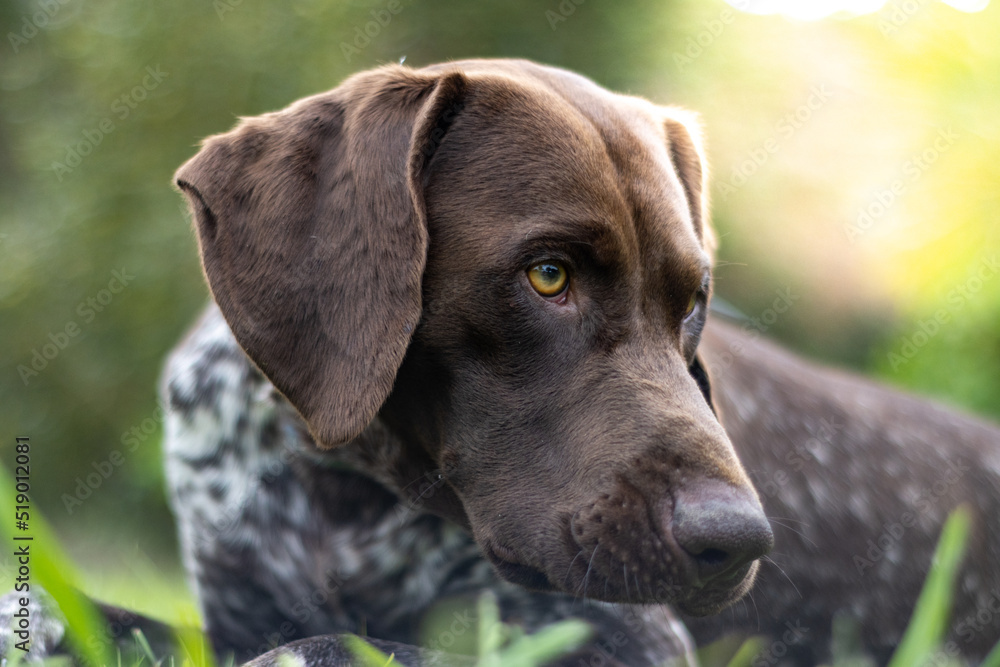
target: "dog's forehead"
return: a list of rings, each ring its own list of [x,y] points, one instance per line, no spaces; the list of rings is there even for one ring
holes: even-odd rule
[[[631,256],[654,262],[656,271],[666,261],[700,267],[707,263],[682,185],[671,161],[663,109],[644,100],[612,93],[583,78],[565,72],[567,79],[488,73],[470,75],[468,100],[441,146],[428,200],[433,217],[461,218],[460,230],[449,232],[466,237],[484,252],[494,252],[489,239],[498,246],[526,236],[578,234],[606,240]]]

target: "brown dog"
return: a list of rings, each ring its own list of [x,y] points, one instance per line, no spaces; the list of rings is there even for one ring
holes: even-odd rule
[[[425,507],[469,529],[500,576],[524,587],[623,603],[671,603],[692,614],[714,613],[745,595],[773,538],[755,492],[708,401],[708,381],[695,355],[709,299],[712,240],[707,225],[700,151],[686,115],[635,98],[613,95],[580,76],[519,61],[470,61],[415,71],[394,65],[354,76],[332,92],[301,101],[284,111],[246,120],[235,131],[209,139],[200,153],[178,171],[177,182],[194,209],[204,266],[213,295],[241,347],[302,417],[319,448],[377,449],[364,435],[375,419],[402,449],[374,474],[401,495],[418,478],[435,472],[443,484]]]
[[[430,540],[420,557],[439,564],[459,559],[444,547],[448,524],[465,527],[500,577],[544,595],[509,603],[504,616],[524,620],[540,607],[556,611],[566,595],[623,603],[668,603],[691,615],[717,612],[746,594],[773,537],[753,488],[727,437],[730,433],[778,527],[778,550],[750,605],[691,626],[701,641],[728,630],[765,632],[776,639],[759,661],[771,665],[787,656],[808,665],[825,656],[832,616],[841,610],[861,623],[866,649],[885,660],[906,625],[944,515],[963,499],[988,512],[999,510],[997,430],[865,383],[813,368],[724,325],[713,325],[696,355],[709,297],[712,242],[704,204],[705,178],[696,132],[684,113],[608,92],[574,74],[521,61],[468,61],[416,70],[392,66],[354,76],[335,90],[258,118],[214,139],[178,173],[177,182],[193,205],[208,284],[236,340],[268,379],[242,369],[236,381],[212,369],[236,347],[212,314],[168,366],[167,395],[175,412],[168,430],[174,505],[217,647],[253,655],[255,637],[295,615],[279,599],[296,581],[326,586],[316,572],[355,560],[367,564],[343,581],[321,620],[294,625],[280,639],[356,630],[349,618],[399,617],[376,632],[384,640],[415,641],[412,617],[448,592],[507,588],[483,575],[443,580],[413,564],[405,576],[437,581],[408,600],[386,600],[371,589],[403,576],[370,552]],[[311,513],[277,512],[267,486],[243,499],[195,481],[257,475],[243,460],[274,448],[310,452],[273,497],[300,498]],[[998,549],[996,526],[979,525],[958,609],[974,619],[1000,585],[990,558]],[[320,449],[313,452],[296,416],[254,423],[250,403],[228,431],[220,407],[270,381],[295,408]],[[615,659],[625,664],[649,664],[677,656],[683,641],[641,638],[648,624]],[[956,651],[980,655],[998,633],[982,619],[951,631]],[[246,533],[292,540],[280,553],[245,554],[235,577],[230,553],[246,544]],[[229,543],[206,515],[210,495],[222,507],[237,506],[242,538]],[[399,500],[445,521],[385,528],[384,518]],[[305,656],[341,654],[315,639],[298,648]],[[368,536],[396,531],[390,547],[357,547]],[[711,405],[706,365],[712,370],[722,429]],[[618,628],[607,618],[595,622],[602,637]],[[284,415],[281,398],[267,411]],[[361,519],[342,509],[353,502]]]
[[[388,67],[356,76],[329,94],[309,98],[280,113],[247,121],[235,131],[213,139],[176,177],[195,210],[204,267],[215,298],[241,346],[303,417],[319,447],[336,447],[356,439],[377,414],[412,449],[419,466],[441,471],[450,494],[436,510],[468,527],[501,576],[533,589],[579,593],[614,602],[669,602],[694,613],[713,613],[744,595],[753,581],[754,561],[769,550],[773,538],[755,492],[700,388],[704,376],[694,358],[710,288],[709,238],[703,211],[703,177],[695,141],[677,115],[641,100],[611,95],[581,77],[525,63],[469,62],[419,71]]]

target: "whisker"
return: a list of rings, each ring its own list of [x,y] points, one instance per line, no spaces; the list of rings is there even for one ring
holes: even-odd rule
[[[587,588],[589,581],[589,576],[591,571],[594,558],[599,548],[600,544],[598,543],[595,547],[593,551],[589,562],[588,567],[583,580],[583,597],[586,598],[586,594]]]
[[[801,599],[803,597],[801,593],[797,587],[794,582],[787,574],[783,568],[772,558],[768,556],[763,556],[762,559],[767,561],[774,565],[778,570],[788,581]]]
[[[809,522],[802,520],[789,517],[784,517],[768,516],[767,518],[770,520],[775,520],[788,521],[802,524],[808,527]]]
[[[761,620],[759,611],[757,607],[756,602],[753,595],[752,590],[748,596],[750,601],[754,608],[757,624],[757,631],[760,632],[761,628]]]
[[[781,523],[781,520],[772,518],[769,518],[770,521],[798,535],[815,547],[818,548],[820,547],[802,532],[791,526]]]
[[[570,574],[572,569],[573,565],[578,557],[583,554],[583,549],[581,548],[571,561],[568,568],[565,576],[564,577],[563,585],[565,585]]]

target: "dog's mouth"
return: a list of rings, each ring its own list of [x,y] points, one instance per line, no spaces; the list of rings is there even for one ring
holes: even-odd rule
[[[569,566],[567,586],[556,586],[543,570],[529,564],[511,548],[499,543],[492,542],[483,546],[483,551],[499,575],[505,580],[533,591],[572,593],[571,588],[576,589],[574,594],[610,602],[627,602],[644,604],[671,604],[683,613],[694,616],[705,616],[715,614],[742,598],[753,585],[758,565],[755,561],[735,570],[730,574],[705,584],[691,582],[685,567],[678,563],[679,582],[671,583],[663,579],[651,581],[642,577],[629,576],[628,581],[602,572],[603,567],[596,567],[595,559],[578,558]],[[578,573],[578,565],[585,569]]]
[[[724,579],[711,582],[711,585],[704,588],[691,588],[686,594],[673,602],[674,606],[682,612],[692,616],[706,616],[718,613],[736,602],[745,596],[753,585],[759,565],[756,560],[740,568]]]
[[[670,604],[688,614],[701,616],[715,613],[741,599],[752,587],[758,567],[757,562],[773,545],[773,536],[760,508],[751,500],[743,501],[739,489],[730,492],[728,484],[708,480],[650,500],[632,484],[617,484],[582,505],[532,520],[534,541],[513,539],[501,529],[484,530],[476,537],[482,551],[502,579],[534,591],[556,592],[613,603]]]
[[[485,545],[484,551],[498,573],[506,580],[531,590],[550,592],[557,590],[551,583],[547,575],[538,568],[525,564],[512,549],[497,543]]]

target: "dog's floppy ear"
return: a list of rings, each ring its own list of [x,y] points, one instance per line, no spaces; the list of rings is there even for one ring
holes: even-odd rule
[[[714,256],[716,244],[715,237],[710,224],[707,181],[708,171],[701,140],[701,131],[696,117],[692,112],[675,108],[667,108],[664,123],[666,131],[670,158],[679,178],[687,200],[695,230],[709,256]]]
[[[356,437],[376,414],[389,393],[421,313],[421,283],[428,245],[422,183],[424,169],[461,103],[467,80],[459,72],[423,76],[403,67],[391,66],[353,77],[333,91],[303,100],[282,111],[244,120],[234,131],[208,139],[199,153],[179,169],[175,180],[194,212],[204,270],[215,299],[241,346],[262,371],[301,413],[319,446],[333,447]]]

